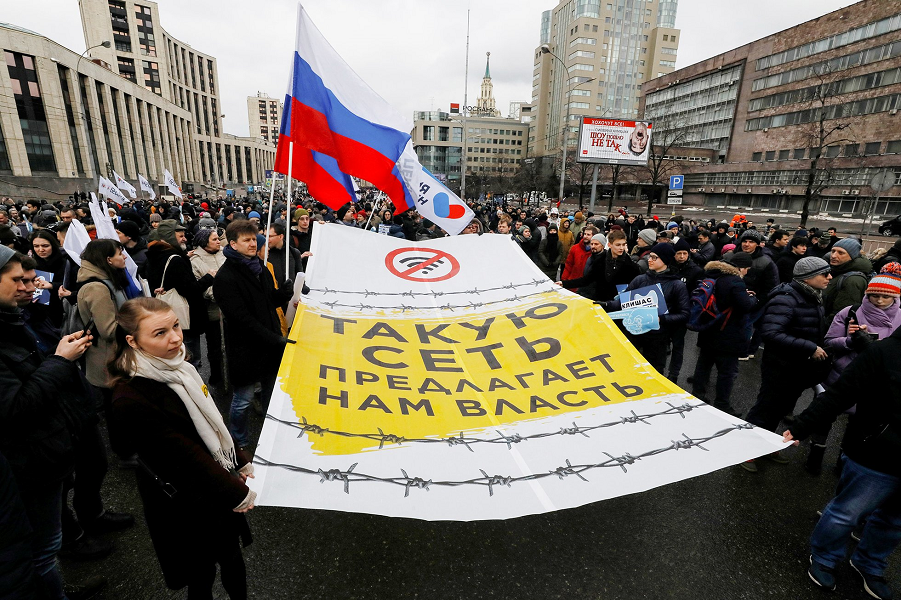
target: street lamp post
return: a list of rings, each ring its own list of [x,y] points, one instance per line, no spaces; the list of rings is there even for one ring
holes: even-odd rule
[[[81,61],[89,50],[99,47],[110,48],[112,44],[107,40],[96,45],[86,48],[80,55],[75,67],[76,79],[76,90],[81,90],[80,74],[79,69]],[[82,107],[81,114],[83,121],[83,126],[86,131],[88,127],[88,119],[86,102],[82,102]],[[95,170],[99,171],[99,165],[97,159],[97,152],[94,144],[90,143],[91,137],[87,137],[94,160],[94,164],[97,168]],[[97,171],[95,186],[99,184],[99,179],[100,175]]]
[[[568,133],[570,114],[570,98],[560,98],[566,101],[566,115],[562,134],[563,150],[558,198],[558,201],[562,202],[564,191]],[[540,48],[541,53],[553,56],[561,65],[565,72],[566,66],[564,61],[551,50],[549,44],[543,44]],[[594,81],[597,78],[590,78],[585,81],[575,84],[567,90],[570,93],[581,85]],[[561,83],[565,74],[565,73],[561,75]]]

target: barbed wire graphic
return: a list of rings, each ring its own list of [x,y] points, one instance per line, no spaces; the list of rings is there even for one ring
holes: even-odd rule
[[[422,306],[399,305],[379,306],[362,303],[356,304],[349,304],[336,301],[327,301],[312,299],[307,301],[331,308],[339,307],[344,308],[364,310],[374,310],[378,309],[391,310],[400,310],[401,312],[431,310],[445,310],[452,311],[462,309],[476,309],[493,305],[519,301],[535,296],[545,294],[555,290],[547,289],[525,294],[518,294],[513,297],[483,302],[475,302],[471,301],[465,304],[453,304],[447,303],[442,305]]]
[[[523,287],[532,286],[538,286],[544,284],[550,285],[550,289],[558,289],[550,279],[536,279],[525,282],[516,284],[507,284],[495,287],[485,288],[475,288],[463,290],[447,291],[440,292],[438,291],[416,292],[411,291],[393,292],[375,292],[367,290],[337,290],[326,287],[320,288],[310,288],[310,292],[316,292],[326,294],[338,294],[361,295],[365,297],[374,296],[390,296],[409,297],[413,298],[418,297],[431,297],[436,298],[449,295],[465,294],[478,296],[482,293],[504,290],[510,290]]]
[[[341,481],[345,494],[350,494],[350,484],[372,482],[387,484],[404,487],[404,498],[409,497],[411,489],[420,489],[428,492],[431,487],[483,486],[488,488],[489,497],[494,497],[494,487],[505,487],[510,488],[516,483],[540,480],[555,476],[562,480],[571,475],[585,482],[590,482],[584,474],[597,469],[620,467],[624,473],[630,473],[626,466],[632,466],[638,461],[668,452],[697,448],[710,451],[702,445],[735,431],[753,429],[753,425],[746,423],[739,423],[705,437],[691,438],[682,433],[683,439],[672,440],[667,446],[637,454],[627,453],[617,456],[601,451],[608,459],[595,463],[572,465],[569,459],[565,459],[565,466],[561,465],[547,471],[517,477],[508,475],[490,475],[483,469],[478,469],[482,476],[464,480],[450,481],[428,479],[418,476],[409,476],[406,470],[401,468],[401,477],[383,477],[355,471],[358,463],[353,463],[347,470],[335,469],[315,469],[294,465],[272,462],[258,455],[254,456],[253,462],[262,466],[279,468],[306,475],[318,476],[321,483]]]
[[[465,437],[462,432],[457,436],[422,438],[410,438],[390,433],[385,433],[378,427],[378,433],[361,433],[338,431],[307,422],[306,417],[301,417],[301,422],[282,420],[267,413],[266,418],[286,426],[299,430],[298,438],[315,434],[320,436],[331,435],[349,438],[361,438],[379,442],[379,449],[383,449],[386,444],[445,444],[452,447],[462,445],[467,447],[470,452],[475,452],[471,446],[481,444],[506,444],[509,450],[513,444],[535,439],[566,435],[582,435],[588,438],[587,432],[619,425],[640,422],[649,425],[648,419],[668,415],[679,415],[685,420],[685,413],[707,405],[703,402],[696,404],[685,403],[679,406],[666,402],[669,408],[656,413],[637,415],[633,409],[631,416],[621,417],[617,420],[595,425],[580,426],[573,422],[573,427],[560,427],[558,431],[547,432],[525,435],[515,434],[508,436],[496,431],[499,437],[491,438]]]

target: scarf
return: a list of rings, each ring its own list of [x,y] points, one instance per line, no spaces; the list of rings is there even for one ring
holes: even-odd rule
[[[867,297],[864,297],[860,310],[864,317],[864,322],[872,327],[876,327],[886,329],[890,331],[894,329],[894,324],[897,318],[899,310],[899,302],[896,300],[888,307],[884,310],[877,307],[871,303]],[[876,333],[874,330],[870,333]]]
[[[186,361],[184,345],[177,356],[169,360],[153,356],[135,348],[135,371],[131,374],[167,384],[179,397],[184,404],[199,435],[214,459],[226,470],[232,472],[236,470],[236,456],[233,441],[213,400],[207,393],[207,389],[195,368]]]
[[[804,292],[811,296],[816,300],[818,304],[823,304],[823,291],[812,287],[805,282],[800,280],[795,280]]]
[[[254,275],[259,276],[262,272],[262,263],[260,259],[255,256],[251,258],[246,257],[235,250],[230,245],[223,248],[223,255],[227,258],[233,259],[245,265]]]
[[[557,247],[558,237],[557,233],[552,234],[548,232],[546,240],[545,254],[550,264],[553,264],[557,259],[559,255],[559,251]]]

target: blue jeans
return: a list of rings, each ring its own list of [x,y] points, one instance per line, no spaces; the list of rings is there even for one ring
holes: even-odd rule
[[[866,524],[859,543],[851,559],[861,572],[881,576],[887,567],[887,559],[901,541],[901,478],[866,468],[844,455],[844,464],[836,495],[825,508],[821,517],[811,536],[811,553],[815,560],[833,569],[845,559],[847,543],[851,533],[859,523],[866,519]]]
[[[230,409],[228,428],[238,447],[247,447],[250,442],[248,427],[248,414],[254,395],[255,383],[242,386],[234,386],[233,397]],[[275,385],[275,375],[270,378],[261,379],[261,399],[264,407],[268,408],[269,401]]]

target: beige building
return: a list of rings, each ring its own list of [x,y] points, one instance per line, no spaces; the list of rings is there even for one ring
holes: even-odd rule
[[[88,191],[95,189],[98,175],[107,176],[113,169],[140,189],[137,179],[138,172],[152,182],[162,182],[164,169],[169,169],[178,181],[185,183],[199,180],[196,150],[191,142],[192,116],[188,111],[112,72],[109,68],[85,58],[36,33],[8,25],[0,25],[0,46],[5,56],[6,69],[0,69],[0,171],[5,183],[0,184],[0,194],[17,197],[43,195],[48,191],[67,195],[77,190]]]
[[[141,86],[190,114],[190,150],[197,168],[194,180],[212,189],[262,181],[261,168],[269,169],[274,161],[275,146],[260,140],[258,135],[247,138],[223,134],[218,68],[216,58],[201,52],[168,34],[162,27],[157,3],[149,1],[113,0],[80,0],[79,5],[89,58],[102,60],[113,71],[136,85]],[[108,49],[100,44],[105,41],[113,42]]]
[[[258,137],[275,144],[278,142],[280,120],[284,107],[284,102],[270,97],[264,93],[258,92],[256,96],[247,97],[249,133],[250,138]]]
[[[640,90],[643,83],[674,70],[680,34],[674,27],[678,0],[561,0],[555,8],[542,13],[538,46],[533,55],[532,119],[528,137],[528,156],[533,157],[553,156],[561,152],[565,121],[569,118],[568,147],[573,150],[577,142],[579,120],[584,117],[638,118]]]

